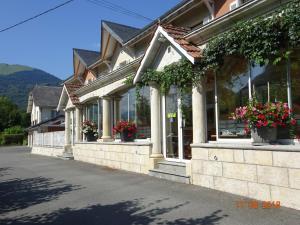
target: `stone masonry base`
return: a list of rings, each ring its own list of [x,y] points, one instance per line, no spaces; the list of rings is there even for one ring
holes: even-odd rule
[[[53,157],[62,156],[64,151],[64,147],[54,147],[38,146],[33,146],[31,152],[32,154],[36,154],[40,155],[49,156]]]
[[[219,146],[209,146],[209,144],[197,145],[192,146],[192,183],[196,185],[231,193],[263,201],[280,201],[282,206],[289,207],[300,210],[300,151],[284,149],[276,149],[276,146],[271,146],[268,148],[255,149],[239,147],[226,148]]]
[[[86,162],[118,169],[139,173],[148,174],[150,162],[149,160],[151,151],[151,143],[125,143],[103,142],[97,143],[78,143],[73,146],[73,155],[75,160]]]

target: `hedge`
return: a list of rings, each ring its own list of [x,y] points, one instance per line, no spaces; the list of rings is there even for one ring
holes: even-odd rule
[[[10,145],[17,144],[21,145],[23,144],[24,134],[5,134],[4,133],[3,138],[2,144],[5,145]]]

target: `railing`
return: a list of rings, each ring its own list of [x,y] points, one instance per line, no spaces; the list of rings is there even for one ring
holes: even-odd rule
[[[36,131],[34,131],[33,134],[33,141],[32,145],[35,146],[55,147],[63,147],[64,145],[64,143],[65,131],[48,132],[44,133],[39,133]]]

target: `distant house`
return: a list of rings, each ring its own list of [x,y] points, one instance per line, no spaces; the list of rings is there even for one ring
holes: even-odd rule
[[[59,114],[56,109],[61,94],[62,88],[63,87],[45,86],[35,86],[31,92],[30,92],[28,100],[27,113],[31,113],[31,124],[32,126],[55,117]]]
[[[28,134],[28,145],[32,147],[32,152],[39,151],[46,151],[53,152],[54,156],[61,154],[63,149],[64,143],[64,132],[65,128],[64,119],[64,115],[61,111],[57,111],[57,106],[62,91],[62,87],[48,86],[35,86],[29,94],[27,112],[31,114],[31,126],[27,128]]]

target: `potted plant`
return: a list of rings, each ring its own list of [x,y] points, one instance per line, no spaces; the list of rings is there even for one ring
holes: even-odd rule
[[[277,138],[277,128],[289,128],[296,125],[296,121],[292,114],[292,109],[289,108],[287,103],[280,102],[272,103],[267,103],[263,104],[258,102],[255,99],[251,101],[250,100],[247,106],[243,106],[236,109],[231,118],[239,122],[243,122],[245,125],[245,132],[249,133],[251,130],[251,135],[253,139],[253,144],[271,144],[276,142]]]
[[[87,120],[82,123],[82,131],[85,135],[86,139],[88,142],[95,141],[96,141],[97,137],[97,127],[96,123]]]
[[[135,137],[137,130],[135,123],[128,121],[119,121],[115,127],[113,128],[114,132],[114,134],[120,134],[121,141],[126,142],[133,141]]]

